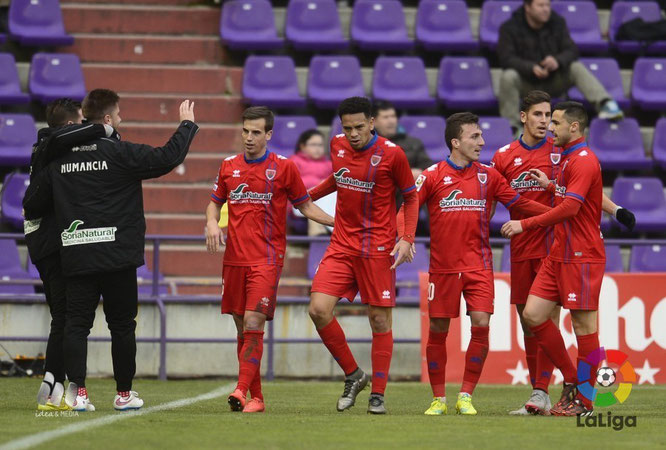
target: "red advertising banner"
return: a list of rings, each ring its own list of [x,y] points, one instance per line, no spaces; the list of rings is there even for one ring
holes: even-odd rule
[[[599,317],[599,343],[606,349],[620,350],[628,355],[628,360],[635,370],[638,384],[655,384],[666,383],[666,273],[644,274],[614,273],[604,275],[600,298]],[[517,384],[529,384],[529,378],[525,360],[523,333],[515,307],[510,304],[510,278],[508,273],[495,273],[495,311],[490,322],[490,348],[481,378],[480,383]],[[464,355],[470,339],[470,321],[465,312],[464,300],[461,298],[461,317],[451,321],[447,342],[448,359],[446,373],[447,381],[458,383],[462,382],[464,367]],[[428,333],[428,273],[420,273],[421,306],[421,327],[422,381],[428,382],[425,350]],[[569,311],[562,309],[560,329],[573,361],[577,355],[575,334],[572,329]],[[561,374],[556,369],[554,383],[561,383]]]

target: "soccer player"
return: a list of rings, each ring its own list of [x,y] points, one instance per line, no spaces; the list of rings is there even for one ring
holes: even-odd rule
[[[498,200],[512,210],[517,209],[528,215],[540,214],[551,208],[520,196],[495,169],[477,162],[484,142],[477,115],[467,112],[452,114],[446,121],[445,139],[452,153],[447,159],[425,170],[416,181],[419,203],[427,203],[430,219],[431,239],[428,300],[430,326],[426,353],[430,380],[434,398],[429,408],[425,411],[425,415],[443,415],[447,413],[445,393],[445,373],[447,360],[446,341],[451,319],[459,317],[461,293],[464,296],[471,321],[471,340],[467,349],[463,382],[456,404],[456,413],[466,415],[478,414],[472,403],[472,395],[480,377],[489,347],[489,324],[494,304],[494,283],[489,233],[490,207],[493,201]],[[402,209],[399,213],[399,231],[402,227]]]
[[[525,197],[548,206],[553,206],[554,196],[541,187],[537,181],[530,176],[529,169],[540,169],[551,181],[556,178],[560,168],[561,149],[553,146],[553,139],[545,136],[551,116],[551,97],[546,92],[535,90],[529,92],[523,100],[520,115],[520,119],[523,124],[523,132],[518,139],[500,149],[495,153],[491,164],[510,184],[519,193]],[[530,288],[543,259],[547,256],[553,241],[553,227],[546,227],[529,230],[511,240],[511,303],[516,305],[524,335],[524,347],[533,391],[528,401],[519,409],[510,413],[514,415],[537,414],[548,414],[551,408],[548,387],[554,366],[544,352],[540,350],[535,336],[531,333],[522,316]],[[602,205],[604,211],[614,216],[631,230],[635,222],[633,213],[614,204],[608,197],[604,195]],[[552,320],[559,327],[560,306],[553,309]],[[514,209],[510,213],[512,219],[519,220],[528,217]]]
[[[564,384],[561,398],[550,412],[555,415],[572,416],[592,411],[592,403],[577,393],[577,370],[568,356],[562,336],[550,317],[557,304],[571,311],[572,324],[577,338],[579,359],[584,358],[592,351],[598,348],[597,317],[598,303],[605,264],[605,250],[600,227],[602,196],[602,183],[601,168],[597,157],[587,146],[583,134],[588,122],[587,112],[579,102],[562,102],[555,106],[550,125],[555,145],[562,147],[561,160],[556,183],[551,181],[541,170],[535,168],[530,171],[542,187],[555,196],[556,207],[542,215],[520,220],[511,220],[504,224],[501,231],[504,236],[511,238],[525,231],[555,225],[554,242],[547,257],[543,262],[533,283],[522,314],[523,319],[537,339],[540,347],[561,371],[564,379]]]
[[[337,190],[335,225],[330,244],[320,263],[313,281],[309,313],[323,342],[345,374],[344,391],[337,403],[337,411],[343,411],[353,406],[359,392],[366,387],[369,379],[357,364],[347,343],[345,335],[334,315],[335,304],[342,298],[352,301],[360,290],[362,304],[368,305],[368,313],[372,334],[372,388],[367,412],[374,414],[386,414],[384,397],[393,350],[392,309],[395,305],[395,268],[404,261],[411,261],[415,230],[418,218],[418,202],[415,191],[414,179],[404,152],[400,147],[379,136],[374,130],[370,101],[362,97],[352,97],[341,101],[338,111],[344,133],[333,137],[330,146],[334,174],[310,191],[311,197],[316,200]],[[402,192],[406,211],[406,231],[398,236],[396,229],[396,188]]]
[[[271,139],[274,120],[273,114],[267,107],[258,106],[245,109],[242,118],[243,154],[229,157],[222,162],[206,212],[206,240],[208,251],[215,252],[225,244],[220,226],[220,204],[228,203],[228,233],[223,265],[224,290],[221,305],[221,313],[232,315],[238,332],[238,344],[239,374],[237,388],[227,397],[231,410],[252,413],[265,411],[265,404],[261,390],[260,365],[263,352],[263,338],[265,321],[273,319],[278,284],[285,256],[286,242],[286,209],[288,200],[307,217],[322,224],[332,226],[333,218],[324,212],[312,202],[293,162],[268,150],[267,143]],[[247,391],[251,391],[251,400],[247,401]]]

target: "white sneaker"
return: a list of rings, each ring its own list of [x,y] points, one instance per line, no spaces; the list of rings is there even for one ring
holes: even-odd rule
[[[552,406],[549,395],[545,392],[541,390],[535,389],[532,393],[531,397],[525,405],[526,410],[531,414],[536,415],[550,415],[550,410]]]
[[[516,410],[512,411],[509,412],[509,415],[530,415],[525,406],[524,404],[522,407]]]
[[[80,389],[78,387],[75,383],[70,382],[70,383],[65,394],[65,401],[66,405],[74,411],[85,412],[95,412],[95,407],[91,402],[84,388]]]
[[[115,409],[120,411],[125,410],[134,410],[139,409],[143,406],[144,402],[138,395],[138,393],[134,391],[129,391],[129,396],[121,396],[120,394],[116,394],[113,404],[114,408]]]

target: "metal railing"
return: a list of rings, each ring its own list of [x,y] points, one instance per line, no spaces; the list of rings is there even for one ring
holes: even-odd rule
[[[236,338],[169,338],[167,334],[167,304],[220,304],[220,295],[172,295],[159,293],[160,245],[162,241],[198,242],[204,245],[204,236],[163,235],[146,235],[146,242],[152,242],[153,251],[152,260],[152,291],[149,296],[139,295],[139,304],[156,304],[160,316],[159,337],[137,337],[137,343],[158,343],[160,348],[158,376],[160,380],[167,380],[167,363],[166,358],[167,344],[174,343],[237,343]],[[274,344],[309,344],[322,342],[317,338],[275,338],[273,321],[268,321],[266,332],[266,380],[274,379]],[[11,294],[0,296],[0,304],[45,304],[45,296],[41,294]],[[607,239],[605,243],[619,245],[650,244],[666,245],[666,239]],[[305,305],[309,303],[309,297],[299,296],[278,296],[278,305]],[[48,336],[0,336],[0,341],[47,342]],[[287,236],[287,242],[292,243],[328,242],[330,237]],[[398,296],[397,307],[419,307],[419,300],[411,298],[403,299]],[[25,235],[18,233],[0,233],[0,239],[22,240]],[[393,340],[397,344],[413,344],[420,343],[420,339],[412,338],[397,338]],[[14,280],[0,282],[0,287],[4,284],[35,284],[33,281]],[[348,343],[372,343],[371,338],[348,338]],[[490,238],[491,245],[503,245],[509,241],[501,238]],[[109,342],[111,337],[88,337],[91,342]],[[417,237],[416,243],[429,243],[429,238]]]

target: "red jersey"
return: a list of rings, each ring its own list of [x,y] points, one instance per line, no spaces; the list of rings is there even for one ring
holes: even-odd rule
[[[521,197],[494,168],[475,162],[463,167],[457,165],[448,158],[426,169],[416,181],[420,204],[427,203],[430,217],[431,242],[429,273],[456,273],[492,269],[493,265],[492,253],[489,241],[490,204],[496,200],[501,202],[508,208]]]
[[[403,194],[415,190],[414,179],[408,161],[403,150],[388,140],[375,134],[371,140],[363,149],[353,150],[343,133],[332,138],[330,146],[337,196],[334,230],[331,239],[330,249],[350,255],[372,258],[377,257],[387,257],[395,245],[397,235],[396,220],[396,203],[395,194],[396,186]]]
[[[602,208],[603,183],[600,164],[596,156],[589,148],[583,137],[563,147],[562,155],[561,170],[557,178],[556,197],[555,202],[557,206],[567,197],[583,203],[576,216],[555,225],[555,240],[551,250],[550,256],[553,260],[563,262],[588,263],[605,263],[605,251],[603,237],[600,228]]]
[[[222,162],[211,196],[212,201],[220,205],[228,201],[229,213],[229,222],[224,264],[233,266],[276,265],[283,265],[286,243],[286,217],[287,199],[297,206],[310,198],[294,163],[283,156],[267,151],[263,157],[255,160],[246,160],[243,154],[228,157]]]
[[[534,146],[530,147],[520,139],[514,141],[498,150],[493,157],[491,164],[509,183],[511,187],[524,197],[550,207],[554,206],[554,196],[539,186],[538,182],[530,177],[529,169],[538,169],[545,173],[550,180],[555,180],[559,174],[561,151],[560,147],[554,147],[552,137],[546,137]],[[554,231],[552,226],[547,228],[533,228],[511,238],[511,262],[517,262],[532,259],[541,259],[548,255],[554,239]],[[509,212],[512,220],[519,220],[529,217],[515,209]]]

